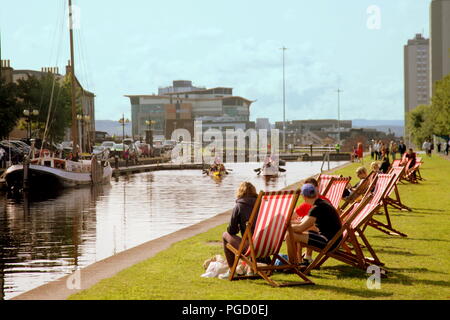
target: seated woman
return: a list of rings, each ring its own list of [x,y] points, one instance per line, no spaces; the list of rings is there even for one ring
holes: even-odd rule
[[[242,182],[239,187],[236,193],[236,204],[233,210],[230,222],[226,232],[224,232],[222,236],[225,256],[230,269],[233,265],[235,257],[233,252],[229,250],[226,246],[229,242],[234,248],[238,249],[240,245],[246,229],[246,224],[250,217],[252,210],[257,198],[257,193],[255,187],[249,182]],[[241,237],[237,236],[240,231]]]
[[[349,187],[345,189],[343,194],[343,198],[346,198],[352,194],[368,176],[368,173],[366,168],[364,167],[360,167],[356,170],[356,174],[359,179],[360,179],[358,183],[357,183],[352,187],[350,184]]]
[[[416,163],[416,154],[411,147],[406,154],[405,157],[406,162],[409,162],[409,164],[407,168],[407,170],[411,169]],[[414,171],[412,174],[412,182],[416,182],[417,181],[416,174]]]
[[[388,151],[384,151],[382,154],[382,162],[380,167],[380,171],[383,173],[388,173],[390,166],[389,155]]]
[[[371,163],[371,167],[372,171],[376,173],[380,173],[380,166],[379,162],[375,161]]]

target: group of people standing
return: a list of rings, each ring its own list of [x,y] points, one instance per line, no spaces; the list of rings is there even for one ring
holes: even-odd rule
[[[376,141],[372,140],[369,146],[370,155],[373,160],[383,160],[383,157],[387,156],[393,158],[391,159],[395,161],[397,153],[402,157],[407,150],[407,148],[404,142],[400,141],[398,144],[393,140],[388,143],[384,143],[384,142],[380,140]]]
[[[443,143],[439,141],[436,145],[437,147],[437,152],[439,153],[444,152],[448,157],[450,146],[450,140],[448,141],[446,141]],[[434,150],[434,144],[431,140],[427,139],[427,141],[426,139],[422,145],[422,148],[429,157],[431,157],[432,153]]]

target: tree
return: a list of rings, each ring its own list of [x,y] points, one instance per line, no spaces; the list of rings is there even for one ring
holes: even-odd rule
[[[16,84],[12,83],[7,83],[2,79],[0,79],[0,139],[6,138],[14,127],[15,127],[20,117],[21,113],[16,96],[17,90]]]
[[[407,121],[406,126],[411,135],[412,141],[415,145],[421,146],[424,141],[432,136],[433,132],[433,128],[434,124],[432,120],[432,108],[428,105],[421,105],[407,113]]]
[[[437,135],[450,135],[450,75],[448,75],[441,80],[436,82],[435,89],[435,93],[432,99],[432,111],[434,117],[435,115],[433,133]]]
[[[448,136],[450,133],[450,74],[441,80],[436,82],[435,87],[435,93],[432,99],[432,104],[418,106],[407,114],[407,127],[412,137],[414,143],[419,146],[427,139],[430,139],[433,135]]]
[[[35,109],[39,110],[39,116],[34,121],[33,131],[35,132],[35,136],[42,138],[44,134],[47,122],[49,120],[45,139],[48,141],[61,141],[64,136],[66,128],[70,126],[71,122],[70,83],[64,80],[56,78],[51,73],[39,78],[32,76],[18,81],[18,96],[24,108]]]

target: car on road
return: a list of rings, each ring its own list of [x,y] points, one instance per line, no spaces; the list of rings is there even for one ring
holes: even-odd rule
[[[165,151],[169,151],[173,149],[174,149],[177,143],[177,141],[173,140],[167,140],[166,141],[165,140],[163,144],[163,148]]]
[[[101,146],[106,148],[110,150],[111,153],[111,149],[115,144],[115,142],[113,141],[104,141],[101,145]]]

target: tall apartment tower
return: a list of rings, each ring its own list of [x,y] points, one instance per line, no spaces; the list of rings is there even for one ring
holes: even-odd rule
[[[409,136],[406,130],[406,117],[407,113],[415,108],[419,105],[428,104],[430,103],[430,60],[429,55],[430,50],[429,39],[424,38],[421,34],[416,34],[414,38],[408,41],[407,45],[404,46],[404,65],[405,107],[405,138]]]
[[[430,7],[430,44],[431,66],[431,76],[430,91],[432,95],[434,92],[434,85],[436,81],[440,80],[450,73],[450,0],[432,0]]]

